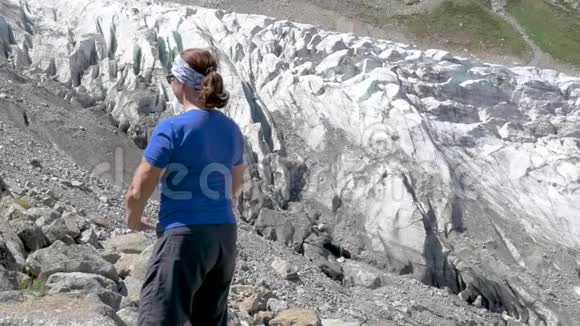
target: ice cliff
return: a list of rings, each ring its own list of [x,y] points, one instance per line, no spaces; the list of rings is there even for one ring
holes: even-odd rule
[[[449,288],[469,302],[480,300],[485,308],[531,325],[573,325],[580,322],[578,302],[580,247],[580,78],[556,71],[525,67],[506,67],[453,56],[442,50],[422,51],[403,44],[325,31],[317,27],[253,15],[246,15],[150,1],[64,0],[30,0],[25,2],[1,0],[0,5],[0,58],[6,58],[15,68],[68,84],[69,92],[61,96],[83,107],[97,106],[109,113],[112,121],[142,148],[157,120],[176,112],[164,78],[176,54],[189,47],[210,47],[219,55],[222,74],[233,99],[226,111],[243,127],[247,140],[248,185],[238,206],[243,218],[261,231],[266,223],[294,227],[313,210],[319,222],[332,230],[330,238],[312,241],[310,232],[297,232],[287,243],[306,255],[313,247],[360,260],[397,274],[409,274],[428,285]]]

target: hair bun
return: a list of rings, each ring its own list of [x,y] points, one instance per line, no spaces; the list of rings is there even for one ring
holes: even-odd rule
[[[208,66],[210,67],[206,68],[205,75],[209,75],[211,73],[216,71],[216,67],[214,66]]]
[[[214,54],[207,49],[194,48],[183,51],[182,56],[184,60],[189,64],[191,68],[204,75],[199,96],[205,101],[205,109],[220,109],[225,107],[229,100],[229,96],[224,86],[224,82],[222,77],[217,71],[219,65]]]

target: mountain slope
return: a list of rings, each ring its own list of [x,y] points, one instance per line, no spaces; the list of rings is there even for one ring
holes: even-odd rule
[[[525,64],[561,70],[579,70],[575,55],[579,45],[575,31],[578,27],[579,3],[574,0],[533,0],[529,1],[505,0],[386,0],[358,1],[300,0],[291,2],[243,0],[239,1],[219,0],[208,1],[194,0],[172,0],[176,2],[244,13],[262,14],[288,20],[316,24],[326,29],[344,32],[353,32],[361,35],[415,44],[424,49],[435,47],[444,49],[460,55],[473,55],[490,62],[501,62],[507,64]]]

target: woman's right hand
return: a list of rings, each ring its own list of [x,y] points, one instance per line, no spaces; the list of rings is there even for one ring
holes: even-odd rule
[[[131,223],[127,226],[132,230],[136,232],[147,232],[156,231],[156,225],[153,223],[149,221],[149,219],[144,216],[145,217],[142,217],[140,221],[132,223]]]

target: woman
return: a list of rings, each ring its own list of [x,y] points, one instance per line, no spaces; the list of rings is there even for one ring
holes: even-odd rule
[[[138,325],[183,325],[189,321],[192,325],[215,326],[227,325],[227,299],[230,285],[234,272],[237,232],[232,202],[242,189],[243,161],[243,136],[237,124],[218,110],[227,104],[228,97],[225,91],[222,78],[217,71],[217,61],[209,51],[201,49],[188,49],[177,57],[172,68],[172,73],[167,78],[176,97],[183,106],[183,113],[160,122],[153,134],[127,193],[128,226],[137,232],[157,229],[159,238],[154,249],[141,294]],[[147,201],[161,180],[161,193],[159,222],[156,228],[142,217]]]

